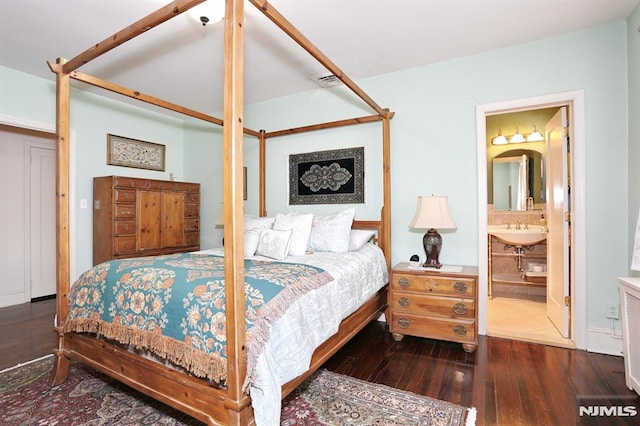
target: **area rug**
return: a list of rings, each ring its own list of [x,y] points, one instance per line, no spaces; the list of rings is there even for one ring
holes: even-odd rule
[[[80,425],[92,426],[121,425],[202,425],[198,421],[139,393],[83,364],[72,362],[67,381],[53,388],[49,385],[54,357],[46,357],[0,372],[0,424],[4,426],[33,425],[45,426]],[[288,426],[310,425],[417,425],[452,426],[473,425],[475,421],[475,410],[356,379],[321,369],[313,375],[283,401],[281,425]]]

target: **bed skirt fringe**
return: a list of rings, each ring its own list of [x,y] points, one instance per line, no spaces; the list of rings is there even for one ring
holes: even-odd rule
[[[147,350],[158,356],[186,369],[190,373],[198,377],[203,377],[218,383],[226,381],[226,361],[217,354],[209,354],[196,349],[184,343],[163,335],[144,330],[137,329],[117,324],[108,323],[99,320],[78,318],[66,320],[64,327],[64,332],[89,333],[94,333],[123,344],[130,345],[139,350]]]

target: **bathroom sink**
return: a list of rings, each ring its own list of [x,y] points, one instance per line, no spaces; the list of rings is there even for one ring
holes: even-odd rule
[[[529,225],[527,230],[524,225],[521,225],[521,229],[516,229],[516,225],[511,225],[510,228],[506,225],[488,225],[488,233],[494,236],[504,243],[519,246],[527,246],[536,244],[543,241],[547,238],[546,228],[538,225]]]

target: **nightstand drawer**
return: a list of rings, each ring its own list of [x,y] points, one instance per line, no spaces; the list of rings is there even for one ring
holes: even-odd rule
[[[466,278],[440,276],[413,274],[394,273],[392,279],[391,285],[393,290],[397,290],[413,292],[427,293],[473,297],[475,293],[475,280]]]
[[[475,321],[471,320],[453,319],[428,317],[409,313],[392,312],[391,316],[390,331],[396,333],[433,338],[464,343],[471,343],[476,342]]]
[[[475,301],[471,299],[462,299],[440,296],[426,296],[417,294],[397,292],[392,292],[389,297],[389,306],[395,312],[407,312],[416,314],[442,317],[449,318],[464,318],[473,320],[476,316],[475,307]]]

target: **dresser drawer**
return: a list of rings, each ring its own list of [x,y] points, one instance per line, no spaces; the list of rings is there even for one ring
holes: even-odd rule
[[[393,312],[392,310],[391,317],[390,331],[396,333],[426,337],[464,343],[474,343],[476,340],[475,321],[471,320],[456,319],[438,318],[407,313]]]
[[[115,202],[120,203],[136,203],[136,191],[132,189],[114,189],[114,196]]]
[[[197,231],[200,229],[199,226],[199,219],[193,218],[188,218],[190,219],[185,219],[185,231]]]
[[[389,297],[389,306],[396,313],[405,312],[416,314],[442,317],[449,318],[464,318],[473,320],[476,316],[474,300],[440,296],[430,296],[410,293],[392,292]]]
[[[130,253],[136,251],[135,236],[128,236],[124,237],[114,237],[115,245],[115,250],[116,254],[126,253]]]
[[[150,181],[145,179],[125,177],[119,176],[114,178],[114,187],[123,188],[133,188],[146,189],[150,188]]]
[[[398,290],[402,291],[461,296],[469,297],[473,297],[475,293],[475,279],[457,277],[437,276],[437,277],[426,275],[410,274],[394,273],[391,281],[392,290]]]
[[[188,246],[192,246],[199,245],[199,236],[200,238],[199,232],[187,232],[189,233],[185,233],[185,244]]]
[[[129,235],[134,235],[136,231],[136,225],[135,220],[119,220],[114,222],[115,229],[114,230],[116,236]]]
[[[200,198],[200,194],[196,192],[189,192],[185,194],[185,203],[190,204],[199,204]]]
[[[199,206],[197,205],[185,205],[184,212],[185,210],[185,217],[188,218],[195,218],[199,217]]]
[[[114,219],[125,218],[135,218],[136,214],[136,204],[114,204]]]

